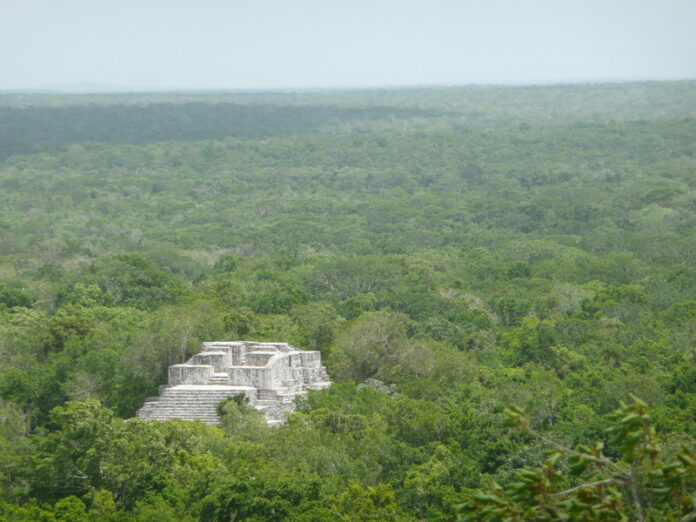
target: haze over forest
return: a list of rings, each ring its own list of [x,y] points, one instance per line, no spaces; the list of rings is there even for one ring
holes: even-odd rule
[[[695,2],[687,0],[622,0],[600,1],[560,0],[491,0],[484,2],[465,0],[357,0],[349,2],[332,0],[266,0],[248,1],[204,0],[194,3],[181,0],[105,1],[2,0],[0,10],[0,90],[59,89],[79,91],[185,89],[280,89],[291,88],[570,82],[696,78]]]

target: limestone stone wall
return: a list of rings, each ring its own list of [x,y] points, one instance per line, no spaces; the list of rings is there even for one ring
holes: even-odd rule
[[[209,365],[193,364],[186,364],[173,365],[168,368],[168,379],[170,385],[187,384],[206,384],[211,380],[213,367]]]

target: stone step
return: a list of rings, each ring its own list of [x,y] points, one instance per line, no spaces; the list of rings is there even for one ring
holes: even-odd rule
[[[197,415],[191,412],[158,412],[143,416],[143,418],[148,419],[175,419],[192,420],[196,419],[205,420],[209,420],[219,422],[221,418],[216,415],[211,415],[203,414]]]
[[[146,415],[156,416],[161,414],[162,415],[167,415],[180,414],[192,416],[207,416],[214,417],[218,415],[213,411],[203,411],[180,409],[158,409],[148,412],[142,412]]]
[[[209,425],[219,425],[220,421],[216,408],[220,403],[230,397],[244,392],[244,389],[229,387],[206,388],[205,386],[174,386],[162,390],[162,396],[148,398],[141,409],[137,412],[138,417],[150,420],[164,421],[176,418],[189,421],[200,420]]]
[[[198,398],[206,400],[214,400],[220,398],[226,398],[232,396],[239,395],[239,393],[214,394],[182,393],[166,393],[161,396],[161,398],[184,399],[188,400],[189,399]]]
[[[190,419],[213,420],[219,421],[221,419],[216,415],[206,415],[202,414],[200,416],[190,412],[173,412],[169,413],[165,412],[157,412],[156,414],[148,415],[147,418],[152,419],[183,419],[185,420]]]

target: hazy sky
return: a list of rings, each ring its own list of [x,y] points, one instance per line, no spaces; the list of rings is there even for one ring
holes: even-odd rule
[[[696,0],[195,0],[0,0],[0,89],[38,88],[83,83],[90,83],[139,88],[227,88],[242,89],[496,83],[539,83],[596,80],[696,78]]]

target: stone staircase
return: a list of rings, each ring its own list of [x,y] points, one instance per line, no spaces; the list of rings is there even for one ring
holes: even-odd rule
[[[228,375],[225,373],[213,373],[213,374],[209,382],[210,384],[215,385],[227,385],[228,383]]]
[[[142,408],[138,410],[137,417],[149,420],[165,421],[170,419],[199,420],[209,425],[217,425],[221,422],[216,410],[218,404],[231,396],[256,391],[252,388],[236,387],[211,384],[212,385],[180,385],[164,388],[160,396],[147,398]]]
[[[258,390],[256,399],[253,403],[254,408],[262,412],[266,420],[269,425],[277,425],[285,422],[289,414],[295,411],[295,400],[297,396],[302,396],[306,395],[306,391],[302,390],[300,385],[299,389],[289,390],[285,388]]]

